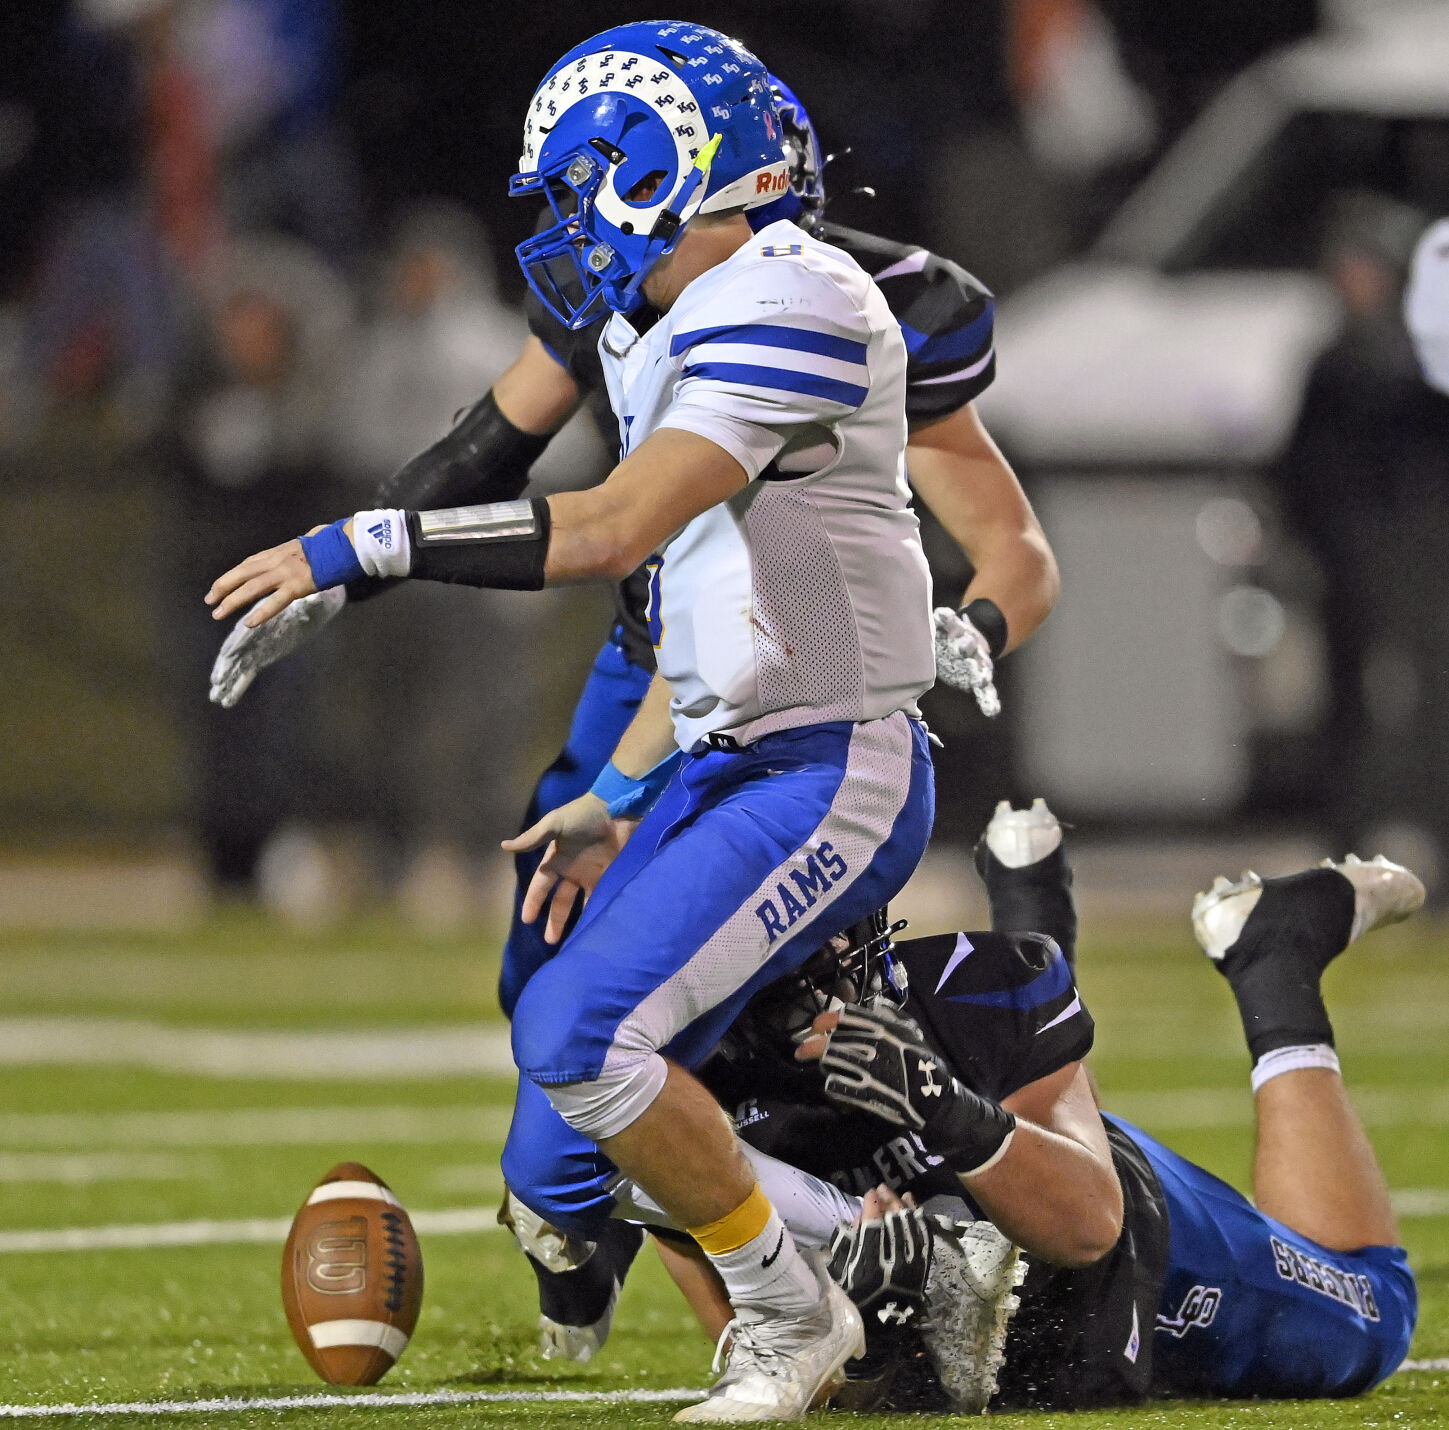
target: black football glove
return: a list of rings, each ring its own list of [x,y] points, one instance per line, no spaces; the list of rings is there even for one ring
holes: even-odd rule
[[[846,1008],[820,1059],[827,1095],[838,1105],[919,1133],[928,1150],[940,1156],[952,1170],[966,1175],[997,1158],[1014,1132],[1016,1119],[1007,1109],[965,1087],[926,1042],[920,1028],[908,1018],[885,1009]]]
[[[917,1209],[899,1209],[888,1212],[883,1218],[837,1228],[830,1245],[829,1274],[857,1306],[871,1331],[889,1332],[917,1324],[922,1317],[931,1262],[931,1231],[923,1212]]]

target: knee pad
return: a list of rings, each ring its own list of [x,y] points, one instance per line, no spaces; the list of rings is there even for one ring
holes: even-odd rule
[[[667,1064],[659,1053],[639,1051],[615,1058],[612,1054],[595,1080],[546,1085],[542,1089],[561,1118],[575,1131],[596,1142],[617,1135],[637,1120],[659,1095],[667,1076]]]

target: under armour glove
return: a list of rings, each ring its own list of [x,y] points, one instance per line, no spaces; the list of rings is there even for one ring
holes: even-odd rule
[[[1001,705],[994,683],[994,662],[988,640],[966,615],[949,607],[940,607],[933,612],[937,679],[943,683],[974,696],[983,716],[994,717],[1000,713]]]
[[[890,1211],[882,1218],[837,1228],[830,1244],[829,1274],[861,1312],[870,1330],[888,1332],[917,1324],[923,1315],[932,1253],[932,1231],[922,1210],[904,1208]]]
[[[224,641],[211,670],[209,698],[211,702],[229,709],[237,703],[260,671],[296,650],[318,634],[340,611],[347,600],[345,588],[335,587],[308,595],[293,602],[270,620],[255,628],[245,626],[245,617],[239,619]],[[256,609],[259,601],[246,614]]]
[[[908,1018],[885,1009],[845,1008],[820,1060],[827,1095],[839,1106],[866,1113],[918,1133],[926,1147],[960,1175],[981,1171],[1001,1156],[1014,1132],[1016,1119],[1007,1109],[964,1086],[926,1042],[920,1028]]]

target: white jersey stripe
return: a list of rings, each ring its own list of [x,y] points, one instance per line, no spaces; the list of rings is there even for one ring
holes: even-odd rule
[[[868,384],[868,368],[864,362],[845,361],[817,354],[799,352],[740,342],[712,342],[693,347],[689,352],[685,372],[700,364],[747,364],[773,369],[808,373],[862,386]]]
[[[865,365],[868,354],[868,343],[819,328],[756,323],[727,325],[695,330],[671,338],[669,352],[671,357],[677,357],[695,347],[710,343],[743,343],[823,356]]]
[[[777,886],[790,883],[791,873],[809,874],[808,862],[816,858],[823,842],[845,863],[848,875],[817,895],[811,909],[812,920],[837,900],[863,874],[889,838],[910,791],[914,757],[912,721],[900,712],[888,718],[858,725],[852,732],[844,776],[826,815],[797,851],[775,868],[683,966],[650,994],[619,1025],[604,1063],[605,1076],[612,1066],[637,1061],[640,1048],[660,1049],[696,1019],[723,1003],[751,978],[783,944],[767,934],[758,910],[762,902],[778,897]]]
[[[994,355],[994,346],[982,357],[967,367],[945,375],[929,378],[918,378],[913,380],[911,386],[918,387],[961,381],[977,375],[989,364]]]
[[[877,272],[873,277],[877,285],[892,278],[922,271],[932,256],[926,249],[917,249],[895,263]]]
[[[866,385],[848,383],[835,378],[811,373],[745,363],[726,363],[707,362],[686,366],[681,377],[685,380],[711,381],[727,385],[730,389],[753,388],[765,395],[774,390],[790,392],[838,404],[848,410],[857,407],[868,397],[869,389]]]

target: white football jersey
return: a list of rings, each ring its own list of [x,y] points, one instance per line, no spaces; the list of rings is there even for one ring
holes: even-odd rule
[[[834,720],[870,721],[914,705],[935,678],[929,578],[904,474],[906,348],[898,324],[874,282],[849,256],[783,220],[764,229],[730,258],[689,283],[668,313],[642,336],[619,314],[606,323],[599,348],[625,455],[662,426],[697,432],[732,453],[752,479],[741,492],[691,521],[652,557],[650,620],[660,671],[671,684],[677,741],[686,750],[713,731],[747,743],[776,730]]]

